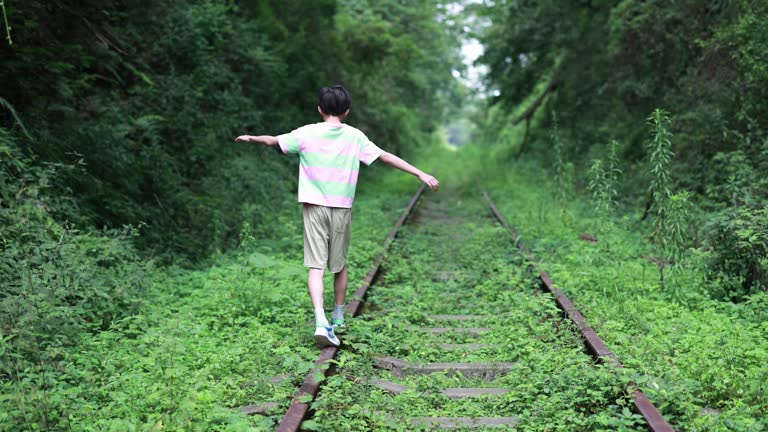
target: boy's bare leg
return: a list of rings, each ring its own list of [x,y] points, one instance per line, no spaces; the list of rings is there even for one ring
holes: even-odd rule
[[[328,323],[324,313],[324,303],[323,294],[324,290],[323,283],[324,269],[310,268],[308,279],[308,288],[311,300],[314,308],[316,321],[316,326],[328,326]]]
[[[335,326],[344,326],[344,316],[345,298],[348,285],[348,277],[347,266],[345,265],[342,270],[334,275],[334,297],[335,303],[332,315],[332,323]]]
[[[348,286],[348,275],[347,266],[345,265],[342,270],[334,275],[334,283],[335,305],[345,305],[345,299]]]
[[[310,296],[313,304],[315,317],[315,327],[314,338],[320,347],[339,346],[340,342],[333,331],[325,315],[323,307],[323,281],[324,269],[310,268],[308,279],[308,287]]]
[[[308,285],[309,293],[314,309],[323,309],[324,305],[324,301],[323,297],[324,289],[323,283],[324,269],[310,268],[309,272]]]

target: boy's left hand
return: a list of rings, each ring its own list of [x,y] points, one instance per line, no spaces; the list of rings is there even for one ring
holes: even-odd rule
[[[234,140],[237,142],[251,142],[260,143],[269,146],[275,146],[279,144],[278,140],[276,137],[268,135],[253,136],[249,135],[241,135]]]
[[[434,176],[424,173],[423,174],[419,176],[419,180],[426,184],[428,186],[434,191],[437,191],[439,188],[439,182]]]

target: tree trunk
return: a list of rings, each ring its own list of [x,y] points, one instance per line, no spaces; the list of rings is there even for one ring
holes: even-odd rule
[[[646,220],[648,218],[652,204],[652,199],[650,196],[646,202],[644,212],[640,220],[641,222]]]
[[[660,262],[658,268],[659,268],[660,276],[660,291],[664,292],[664,263],[662,262]]]

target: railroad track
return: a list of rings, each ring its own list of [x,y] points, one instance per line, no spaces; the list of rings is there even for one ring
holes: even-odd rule
[[[422,199],[423,187],[418,190],[386,239],[383,251],[348,304],[349,314],[353,316],[348,334],[342,334],[342,348],[323,348],[281,421],[277,431],[300,431],[303,422],[314,415],[313,425],[355,420],[352,430],[515,429],[529,423],[538,424],[556,419],[576,425],[597,417],[629,422],[630,430],[674,431],[648,399],[632,382],[625,388],[606,390],[586,402],[569,390],[593,387],[595,379],[610,383],[621,363],[546,272],[537,270],[529,250],[489,197],[462,197],[442,192]],[[329,375],[337,379],[328,385],[337,395],[354,385],[355,400],[344,402],[319,391]],[[625,413],[629,406],[644,419],[633,428]],[[553,409],[553,388],[563,394],[562,412]],[[266,410],[246,406],[245,412],[260,413]],[[341,357],[345,367],[331,367]],[[313,413],[310,409],[312,403],[319,408]],[[399,233],[407,234],[394,242]],[[369,310],[361,317],[365,305]]]

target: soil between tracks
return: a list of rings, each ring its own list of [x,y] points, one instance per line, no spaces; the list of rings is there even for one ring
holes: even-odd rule
[[[314,416],[303,424],[306,430],[431,430],[444,427],[463,429],[521,430],[644,430],[641,419],[630,411],[631,399],[624,393],[626,379],[588,357],[578,336],[559,312],[549,295],[537,292],[535,279],[522,266],[523,260],[507,234],[489,214],[479,193],[472,196],[449,190],[434,194],[425,194],[416,211],[402,229],[385,262],[384,271],[368,293],[366,315],[351,321],[342,336],[343,344],[336,361],[336,374],[330,377],[312,406]]]

